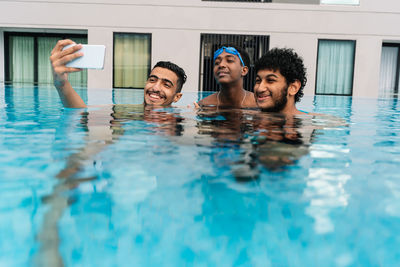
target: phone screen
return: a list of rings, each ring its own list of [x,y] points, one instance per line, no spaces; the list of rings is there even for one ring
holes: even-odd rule
[[[104,45],[82,45],[83,47],[78,51],[83,53],[83,56],[79,58],[73,60],[67,63],[66,66],[69,67],[87,69],[104,69],[105,47]],[[70,45],[65,47],[64,48],[63,51],[64,50],[74,45]]]

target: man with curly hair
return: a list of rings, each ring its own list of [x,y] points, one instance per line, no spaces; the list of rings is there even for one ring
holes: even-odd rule
[[[255,63],[255,69],[257,74],[254,89],[255,100],[262,111],[273,112],[278,112],[287,115],[306,114],[305,112],[299,111],[294,104],[300,100],[303,95],[303,89],[307,81],[306,74],[306,70],[303,63],[303,59],[292,49],[284,48],[272,48]]]

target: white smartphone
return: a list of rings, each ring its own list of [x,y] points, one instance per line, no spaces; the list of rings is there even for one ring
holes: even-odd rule
[[[105,46],[103,45],[82,45],[82,49],[78,51],[83,53],[83,57],[77,58],[67,63],[66,66],[69,67],[87,69],[103,69],[104,67],[105,51]],[[70,45],[66,46],[62,49],[64,50],[75,45],[76,44],[72,44]]]

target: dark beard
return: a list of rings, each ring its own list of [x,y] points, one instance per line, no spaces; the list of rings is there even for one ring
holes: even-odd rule
[[[263,111],[268,112],[278,112],[282,111],[285,107],[287,103],[287,99],[288,85],[283,91],[280,98],[276,100],[274,100],[274,106],[269,108],[265,108],[261,110]]]

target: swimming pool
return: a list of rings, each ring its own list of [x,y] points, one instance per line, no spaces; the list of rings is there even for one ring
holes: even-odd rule
[[[400,109],[397,99],[364,99],[322,96],[304,98],[298,107],[304,110],[342,117],[345,123],[332,118],[303,116],[292,121],[254,111],[224,111],[206,110],[198,112],[183,107],[145,111],[140,106],[124,105],[89,108],[85,110],[62,109],[54,88],[8,87],[0,90],[0,266],[193,266],[394,266],[400,263]],[[141,91],[114,90],[113,98],[116,104],[141,103]],[[182,106],[198,98],[198,93],[185,93]],[[80,94],[87,100],[86,91],[82,90]]]

